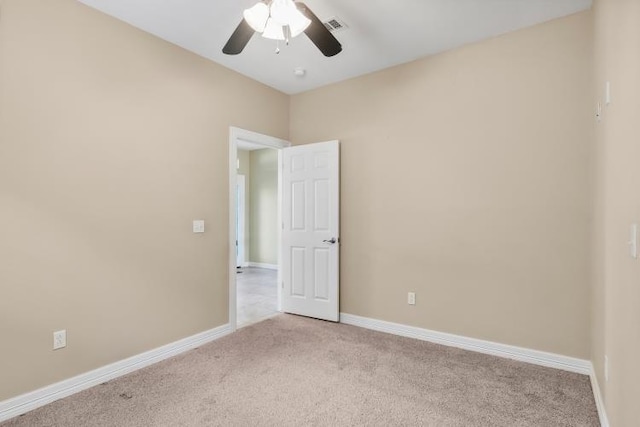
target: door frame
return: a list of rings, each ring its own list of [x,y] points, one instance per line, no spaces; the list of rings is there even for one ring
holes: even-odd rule
[[[236,127],[230,126],[229,131],[229,212],[228,273],[229,281],[228,285],[229,293],[229,325],[232,331],[237,330],[237,291],[236,287],[237,263],[236,255],[237,187],[237,157],[238,141],[243,141],[269,148],[278,150],[278,210],[277,214],[278,224],[282,224],[282,149],[291,146],[290,142],[285,140]],[[281,227],[277,227],[278,269],[277,284],[282,283],[281,272]],[[277,285],[278,294],[277,309],[281,312],[281,286]]]

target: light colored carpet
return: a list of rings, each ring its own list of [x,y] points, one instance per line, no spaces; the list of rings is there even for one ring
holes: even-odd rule
[[[598,426],[598,421],[588,377],[353,327],[289,315],[279,315],[189,352],[51,404],[9,421],[1,426],[335,426],[358,425],[383,426]]]

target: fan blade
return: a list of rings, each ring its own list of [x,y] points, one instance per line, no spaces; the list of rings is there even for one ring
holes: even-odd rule
[[[324,25],[314,13],[302,2],[294,2],[298,8],[305,16],[311,20],[311,23],[304,32],[314,44],[326,57],[330,57],[336,55],[342,51],[342,47],[339,42]]]
[[[255,32],[243,18],[225,45],[222,50],[226,54],[231,55],[235,55],[241,53]]]

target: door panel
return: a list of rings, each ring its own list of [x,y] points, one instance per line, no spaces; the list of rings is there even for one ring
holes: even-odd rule
[[[291,147],[283,150],[283,255],[282,259],[283,275],[283,291],[282,305],[283,311],[333,321],[339,321],[339,145],[337,141]]]
[[[314,205],[315,209],[314,216],[314,227],[315,231],[329,231],[330,217],[329,213],[330,203],[328,202],[329,194],[329,180],[316,180],[314,190]]]
[[[291,182],[291,208],[292,220],[291,229],[299,231],[305,231],[305,221],[306,217],[305,213],[305,185],[304,181]]]
[[[328,274],[330,270],[329,260],[330,258],[329,249],[321,248],[315,248],[314,271],[314,299],[327,300],[329,299],[329,290],[330,282]]]
[[[305,248],[297,247],[292,247],[291,250],[291,296],[305,297],[304,279],[305,277]]]

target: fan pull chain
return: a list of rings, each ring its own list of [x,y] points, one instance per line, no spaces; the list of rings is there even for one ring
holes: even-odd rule
[[[280,41],[276,41],[276,45],[275,54],[279,54],[280,53],[279,42]]]
[[[290,27],[287,25],[283,27],[283,30],[285,39],[285,43],[288,47],[290,41],[291,33]]]

